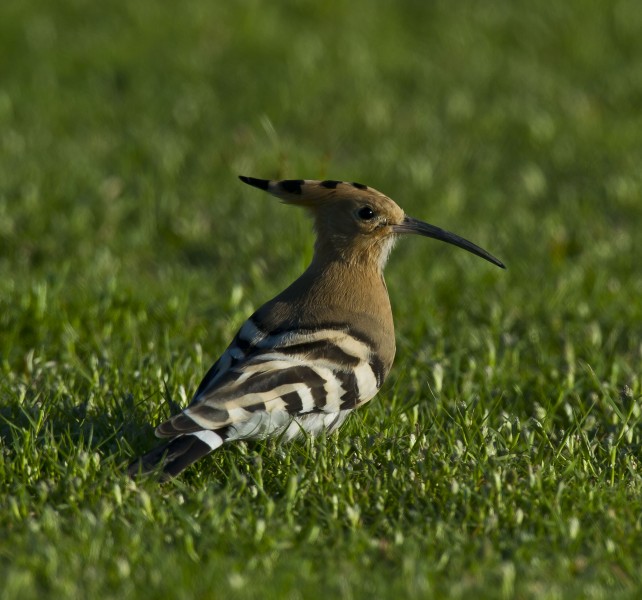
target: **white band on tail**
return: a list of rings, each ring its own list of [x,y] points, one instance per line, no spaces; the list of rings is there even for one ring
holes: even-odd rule
[[[223,441],[222,437],[215,432],[210,430],[203,430],[195,432],[188,434],[196,437],[205,443],[212,449],[210,450],[214,450],[222,445],[224,440]]]

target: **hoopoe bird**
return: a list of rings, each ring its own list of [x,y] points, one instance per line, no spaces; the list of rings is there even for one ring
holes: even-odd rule
[[[410,217],[389,197],[363,184],[334,181],[298,180],[273,181],[241,176],[241,181],[274,195],[285,203],[305,208],[313,218],[316,236],[313,258],[306,271],[286,289],[261,307],[243,324],[231,343],[205,376],[188,407],[156,428],[156,435],[169,441],[131,463],[129,475],[156,472],[165,480],[177,475],[190,465],[228,442],[277,436],[287,441],[305,433],[312,435],[336,430],[351,412],[373,398],[382,385],[392,366],[396,348],[392,313],[383,271],[395,240],[401,234],[417,234],[456,245],[503,268],[502,262],[478,246],[454,234]]]

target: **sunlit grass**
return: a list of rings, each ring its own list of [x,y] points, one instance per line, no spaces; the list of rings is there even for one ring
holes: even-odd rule
[[[346,597],[637,598],[642,587],[642,479],[640,475],[642,404],[642,257],[638,241],[642,225],[642,125],[639,108],[642,12],[634,2],[501,3],[264,2],[100,3],[8,0],[0,9],[0,531],[0,597],[218,598]],[[188,402],[200,379],[250,312],[294,279],[311,258],[311,230],[303,214],[237,182],[236,175],[361,180],[392,196],[411,214],[475,240],[508,264],[505,273],[459,250],[418,238],[399,242],[386,274],[397,325],[397,359],[382,392],[335,436],[281,446],[271,441],[225,448],[165,486],[127,480],[123,469],[131,458],[154,444],[152,426]]]

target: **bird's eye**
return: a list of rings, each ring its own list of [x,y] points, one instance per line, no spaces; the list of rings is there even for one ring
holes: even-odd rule
[[[360,208],[357,213],[358,217],[363,220],[370,220],[375,217],[375,213],[373,210],[370,206],[365,206],[361,208]]]

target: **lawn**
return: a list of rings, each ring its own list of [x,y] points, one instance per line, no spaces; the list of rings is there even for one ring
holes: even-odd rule
[[[126,2],[4,0],[0,7],[0,598],[293,598],[639,598],[642,592],[642,10],[635,0],[367,2],[242,1]],[[201,378],[249,314],[293,280],[310,261],[313,237],[304,214],[238,182],[237,174],[266,178],[326,178],[362,181],[393,197],[407,212],[479,243],[508,264],[506,272],[451,246],[416,237],[398,243],[386,272],[398,333],[396,365],[378,397],[351,417],[339,434],[285,445],[269,441],[225,447],[168,484],[128,480],[124,471],[130,459],[154,445],[153,426],[188,403]]]

